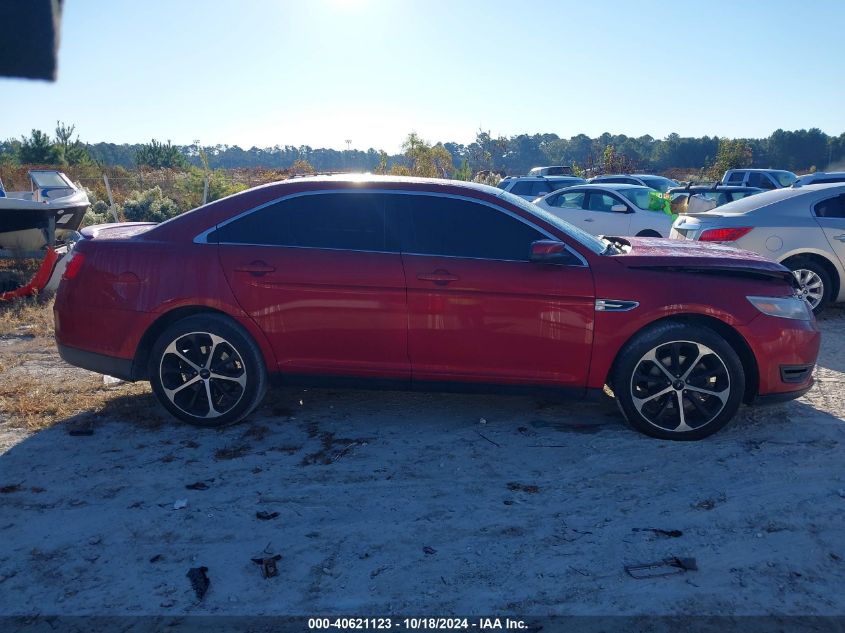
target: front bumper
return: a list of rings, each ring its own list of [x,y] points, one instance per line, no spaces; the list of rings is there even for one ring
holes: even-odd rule
[[[817,360],[821,339],[821,334],[814,319],[806,321],[784,319],[761,314],[746,325],[737,328],[748,343],[757,362],[758,380],[756,392],[750,400],[754,402],[775,401],[784,401],[800,397],[813,386],[812,369]],[[794,369],[799,367],[806,368],[799,379]]]

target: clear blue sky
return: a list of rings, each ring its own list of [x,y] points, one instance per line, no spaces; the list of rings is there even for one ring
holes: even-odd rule
[[[775,130],[817,127],[836,136],[845,130],[845,2],[828,0],[806,2],[721,0],[661,2],[650,0],[531,1],[469,0],[111,0],[65,0],[58,82],[0,79],[0,138],[18,137],[33,128],[52,131],[58,119],[75,124],[82,141],[141,142],[154,138],[178,143],[237,144],[243,147],[285,145],[345,148],[349,138],[353,148],[396,150],[412,129],[428,140],[470,143],[480,127],[497,136],[550,131],[566,138],[582,132],[593,137],[605,132],[664,137],[673,131],[685,136],[705,135],[763,137]]]

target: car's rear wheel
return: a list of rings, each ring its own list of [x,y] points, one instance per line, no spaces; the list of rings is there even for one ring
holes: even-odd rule
[[[267,374],[260,351],[248,333],[228,318],[213,313],[188,317],[171,325],[159,336],[150,353],[149,374],[152,388],[160,403],[175,417],[197,426],[216,427],[234,423],[246,417],[260,402],[266,392]]]
[[[741,361],[728,342],[709,327],[667,322],[640,333],[624,349],[617,362],[613,378],[613,390],[620,408],[628,421],[634,428],[650,436],[674,440],[698,440],[715,433],[731,420],[740,406],[745,387],[745,377]]]
[[[655,237],[659,238],[663,236],[656,231],[648,229],[639,232],[635,237]]]
[[[826,269],[818,263],[810,259],[796,258],[785,263],[795,276],[798,282],[801,295],[816,315],[820,314],[829,302],[832,288],[830,277]]]

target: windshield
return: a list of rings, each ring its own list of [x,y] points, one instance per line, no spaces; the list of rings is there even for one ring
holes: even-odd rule
[[[678,186],[678,183],[667,178],[659,177],[640,178],[645,184],[645,185],[662,193],[665,193],[669,188]]]
[[[642,187],[633,187],[629,189],[619,189],[618,192],[640,209],[645,210],[649,210],[651,197],[650,195],[651,189]]]
[[[789,187],[797,180],[797,176],[793,173],[788,171],[776,171],[772,173],[772,174],[779,183],[781,187]]]
[[[31,179],[39,189],[49,187],[69,187],[68,183],[63,179],[60,173],[52,171],[35,171],[30,173]]]
[[[508,192],[501,192],[498,197],[507,202],[540,218],[549,224],[556,227],[570,237],[597,254],[603,254],[607,249],[609,242],[602,240],[595,236],[590,234],[544,210],[544,209]]]

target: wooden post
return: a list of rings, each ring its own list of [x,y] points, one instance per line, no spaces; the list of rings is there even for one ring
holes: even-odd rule
[[[103,178],[107,193],[109,201],[110,209],[112,213],[115,223],[120,222],[119,221],[113,199],[113,197],[108,178],[107,174],[103,174]]]
[[[203,192],[202,203],[204,206],[207,202],[209,183],[209,177],[207,173],[204,178],[204,187]]]

